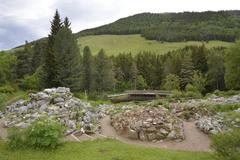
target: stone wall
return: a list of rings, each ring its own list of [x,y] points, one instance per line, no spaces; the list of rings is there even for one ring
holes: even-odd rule
[[[111,121],[112,125],[115,129],[115,130],[121,134],[126,135],[130,138],[133,139],[137,139],[150,141],[166,139],[175,140],[184,140],[183,122],[172,114],[166,109],[162,108],[136,108],[113,116]]]

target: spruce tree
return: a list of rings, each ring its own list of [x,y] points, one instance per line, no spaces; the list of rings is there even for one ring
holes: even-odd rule
[[[44,62],[43,66],[44,72],[44,83],[45,87],[57,87],[59,84],[57,80],[57,65],[55,57],[55,52],[54,47],[55,41],[55,37],[61,28],[62,26],[60,16],[57,10],[56,10],[53,21],[51,23],[51,31],[49,35],[48,36],[48,42],[46,52],[44,56]]]
[[[194,66],[195,70],[199,70],[201,72],[205,74],[206,73],[208,69],[207,64],[207,60],[206,56],[207,50],[204,44],[203,45],[199,47],[195,46],[192,47],[192,59]]]
[[[24,50],[23,51],[19,51],[15,53],[17,58],[17,62],[16,69],[17,78],[20,79],[22,78],[26,75],[28,75],[32,74],[32,66],[31,61],[33,53],[33,51],[30,44],[26,41],[24,48]]]
[[[44,55],[44,54],[46,51],[46,45],[47,45],[46,41],[37,41],[34,45],[33,50],[33,54],[31,64],[32,62],[32,71],[35,72],[39,66],[43,63],[43,59],[42,59]]]
[[[97,55],[95,61],[95,75],[94,73],[95,81],[95,87],[99,93],[100,92],[106,91],[112,89],[112,88],[114,84],[114,78],[113,67],[110,58],[107,57],[104,50],[102,48]]]
[[[68,18],[69,17],[65,17],[64,21],[63,24],[64,22],[64,27],[69,28],[70,28],[71,24]]]
[[[68,19],[69,18],[65,18],[64,25],[59,31],[55,37],[54,47],[53,48],[55,52],[56,68],[56,83],[60,85],[61,86],[69,87],[70,89],[74,91],[78,91],[80,88],[80,52],[78,47],[77,40],[74,35],[73,35],[70,27],[70,23]]]
[[[137,85],[138,73],[138,69],[135,62],[133,61],[131,68],[131,76],[132,88],[136,90],[137,89]]]
[[[240,41],[237,41],[235,45],[232,47],[230,49],[227,54],[226,59],[225,65],[226,69],[225,79],[227,88],[229,89],[233,89],[238,90],[240,89],[240,53]]]
[[[87,91],[89,93],[90,89],[91,90],[93,82],[92,75],[93,74],[92,67],[92,56],[90,48],[87,46],[86,46],[83,51],[82,69],[82,86],[83,90]]]
[[[223,90],[225,87],[224,75],[225,73],[224,62],[224,58],[222,50],[214,49],[210,52],[213,52],[208,55],[207,61],[208,67],[209,68],[207,74],[207,80],[208,86],[207,86],[209,90],[214,90],[218,89],[219,90]],[[233,75],[237,74],[237,72],[236,72],[231,75]]]
[[[187,52],[186,55],[184,55],[182,62],[180,75],[181,77],[180,76],[181,80],[181,89],[183,89],[184,90],[187,84],[191,83],[192,81],[193,72],[194,68],[191,57]]]

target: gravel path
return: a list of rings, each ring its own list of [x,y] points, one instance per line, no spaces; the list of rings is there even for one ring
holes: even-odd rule
[[[197,151],[210,151],[210,147],[211,141],[209,137],[200,131],[196,128],[194,122],[184,122],[184,124],[185,140],[181,142],[165,141],[161,142],[149,142],[136,140],[132,140],[123,136],[118,135],[110,123],[110,118],[111,117],[107,116],[101,120],[102,134],[108,137],[114,138],[125,143],[131,144],[144,146],[147,147],[173,149],[178,150]]]

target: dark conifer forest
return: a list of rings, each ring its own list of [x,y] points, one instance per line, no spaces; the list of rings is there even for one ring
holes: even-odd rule
[[[76,34],[79,36],[82,35],[90,35],[113,34],[121,35],[132,34],[140,34],[147,39],[153,40],[173,42],[181,41],[196,40],[201,41],[218,40],[232,42],[236,40],[239,36],[240,32],[240,11],[220,11],[216,12],[210,11],[204,12],[194,12],[172,13],[162,13],[158,14],[152,13],[145,13],[134,15],[129,17],[123,18],[113,23],[102,26],[95,28],[82,31]]]

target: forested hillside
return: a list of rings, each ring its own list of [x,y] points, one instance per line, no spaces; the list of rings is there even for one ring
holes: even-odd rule
[[[228,90],[232,89],[236,90],[240,89],[239,55],[240,45],[239,41],[230,45],[211,45],[212,41],[204,43],[192,44],[182,42],[182,46],[170,50],[166,49],[162,55],[157,51],[147,49],[146,45],[142,45],[144,50],[132,52],[132,48],[125,44],[125,48],[131,49],[123,53],[118,50],[110,49],[100,43],[99,48],[97,48],[84,42],[82,38],[78,39],[72,32],[68,17],[62,21],[57,10],[51,24],[51,28],[49,36],[44,40],[36,41],[33,43],[26,43],[22,49],[15,49],[13,53],[4,52],[0,52],[0,92],[13,92],[14,89],[31,90],[40,90],[44,88],[62,86],[68,87],[75,92],[86,92],[91,95],[106,93],[119,92],[129,89],[159,89],[185,91],[193,91],[201,94],[205,94],[217,90]],[[101,41],[104,41],[105,35]],[[171,44],[165,42],[162,44]],[[96,44],[95,40],[92,44]],[[139,44],[138,42],[132,42]]]
[[[202,40],[206,41],[211,40],[218,40],[232,42],[236,40],[239,36],[240,32],[240,11],[220,11],[216,12],[209,11],[205,12],[194,12],[172,13],[159,13],[161,14],[145,13],[139,14],[125,18],[120,19],[116,22],[95,28],[82,31],[76,34],[78,36],[91,35],[114,34],[120,35],[133,34],[140,34],[147,39],[153,40],[173,42],[180,41],[196,40],[197,41]]]

